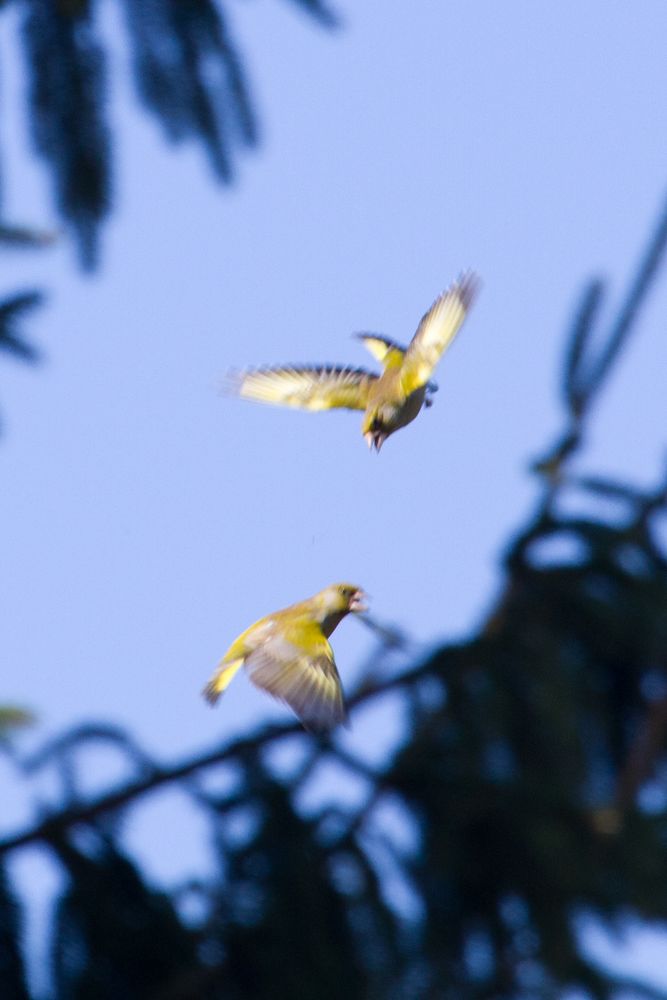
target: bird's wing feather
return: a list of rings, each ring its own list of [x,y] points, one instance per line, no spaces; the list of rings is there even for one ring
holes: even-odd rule
[[[361,332],[354,335],[361,340],[367,349],[382,365],[384,369],[398,367],[402,363],[405,353],[405,348],[382,335],[368,332]]]
[[[202,692],[208,702],[213,705],[229,685],[246,658],[260,643],[266,640],[275,629],[276,623],[274,617],[268,616],[257,621],[236,638],[217,665],[216,671]]]
[[[401,372],[401,385],[406,395],[427,384],[441,356],[453,340],[464,320],[477,292],[479,281],[472,272],[463,276],[446,291],[439,296],[422,319],[416,332],[406,352]]]
[[[299,642],[285,635],[276,635],[251,654],[245,661],[245,667],[252,683],[288,704],[307,727],[316,730],[328,730],[344,720],[346,716],[342,690],[331,647],[319,628],[313,624],[307,631],[307,641],[303,641],[306,631],[305,626],[299,626]]]
[[[370,385],[376,380],[377,376],[362,369],[338,366],[286,366],[282,367],[265,367],[239,373],[230,377],[225,388],[232,394],[259,402],[296,407],[314,411],[334,408],[365,409]]]
[[[202,691],[204,697],[209,704],[214,705],[229,685],[237,672],[243,664],[243,658],[229,661],[225,660],[221,661],[213,676]]]

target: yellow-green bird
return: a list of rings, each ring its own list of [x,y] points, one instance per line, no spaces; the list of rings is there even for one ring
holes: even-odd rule
[[[366,611],[364,591],[355,585],[340,583],[333,584],[311,597],[260,619],[243,632],[231,645],[202,694],[213,705],[227,687],[239,669],[244,666],[252,683],[288,704],[308,729],[327,730],[345,720],[346,714],[341,683],[328,638],[347,613]]]
[[[438,388],[430,380],[438,361],[459,330],[475,297],[479,284],[476,274],[470,272],[463,275],[438,297],[422,319],[409,345],[405,348],[378,334],[362,333],[357,335],[383,367],[381,375],[348,366],[306,366],[292,365],[251,369],[230,375],[225,386],[227,391],[240,397],[265,403],[290,406],[314,411],[341,408],[364,410],[362,433],[370,448],[379,451],[386,438],[415,419],[423,405],[431,405],[431,394]]]

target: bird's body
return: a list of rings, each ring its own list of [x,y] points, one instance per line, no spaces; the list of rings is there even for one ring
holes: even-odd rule
[[[328,638],[347,613],[364,610],[362,589],[350,584],[334,584],[310,598],[260,619],[243,632],[231,645],[221,661],[213,677],[204,690],[205,697],[211,704],[215,703],[241,666],[245,667],[252,682],[289,705],[308,728],[328,729],[345,720],[345,708],[340,680]]]
[[[421,386],[407,394],[403,391],[400,380],[400,371],[386,372],[372,385],[369,394],[362,427],[362,433],[369,445],[379,451],[386,437],[413,421],[417,416],[426,400],[428,390],[426,386]]]
[[[476,293],[478,281],[474,274],[468,274],[457,281],[437,299],[422,319],[409,345],[405,348],[378,334],[359,334],[360,339],[384,368],[380,375],[361,369],[339,366],[298,366],[268,367],[246,371],[230,378],[229,389],[240,397],[262,402],[314,410],[345,408],[364,411],[362,433],[370,447],[379,450],[388,436],[414,420],[423,405],[430,405],[432,394],[437,388],[430,380],[438,361],[461,327]]]

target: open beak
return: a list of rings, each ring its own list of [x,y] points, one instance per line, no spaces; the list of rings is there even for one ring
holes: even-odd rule
[[[375,449],[376,453],[380,451],[384,438],[385,437],[377,432],[370,431],[364,434],[364,437],[368,446],[371,451]]]
[[[369,606],[364,602],[369,598],[362,589],[358,589],[352,596],[349,603],[349,610],[352,612],[363,612],[367,610]]]

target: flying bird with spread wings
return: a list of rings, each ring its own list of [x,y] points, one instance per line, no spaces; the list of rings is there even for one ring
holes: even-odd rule
[[[358,368],[328,365],[312,366],[292,365],[256,368],[230,374],[225,385],[226,392],[246,399],[315,411],[342,408],[364,411],[362,433],[369,447],[379,452],[386,438],[415,419],[423,405],[430,406],[437,387],[431,380],[435,367],[461,327],[477,293],[480,280],[471,271],[460,278],[438,297],[423,317],[407,349],[378,334],[362,333],[357,335],[383,368],[380,375]]]
[[[350,584],[332,584],[309,598],[258,620],[239,636],[228,649],[202,694],[210,704],[215,704],[240,668],[244,666],[252,683],[290,706],[308,730],[326,731],[345,721],[346,715],[342,686],[328,638],[347,613],[365,611],[365,595],[361,588]]]

